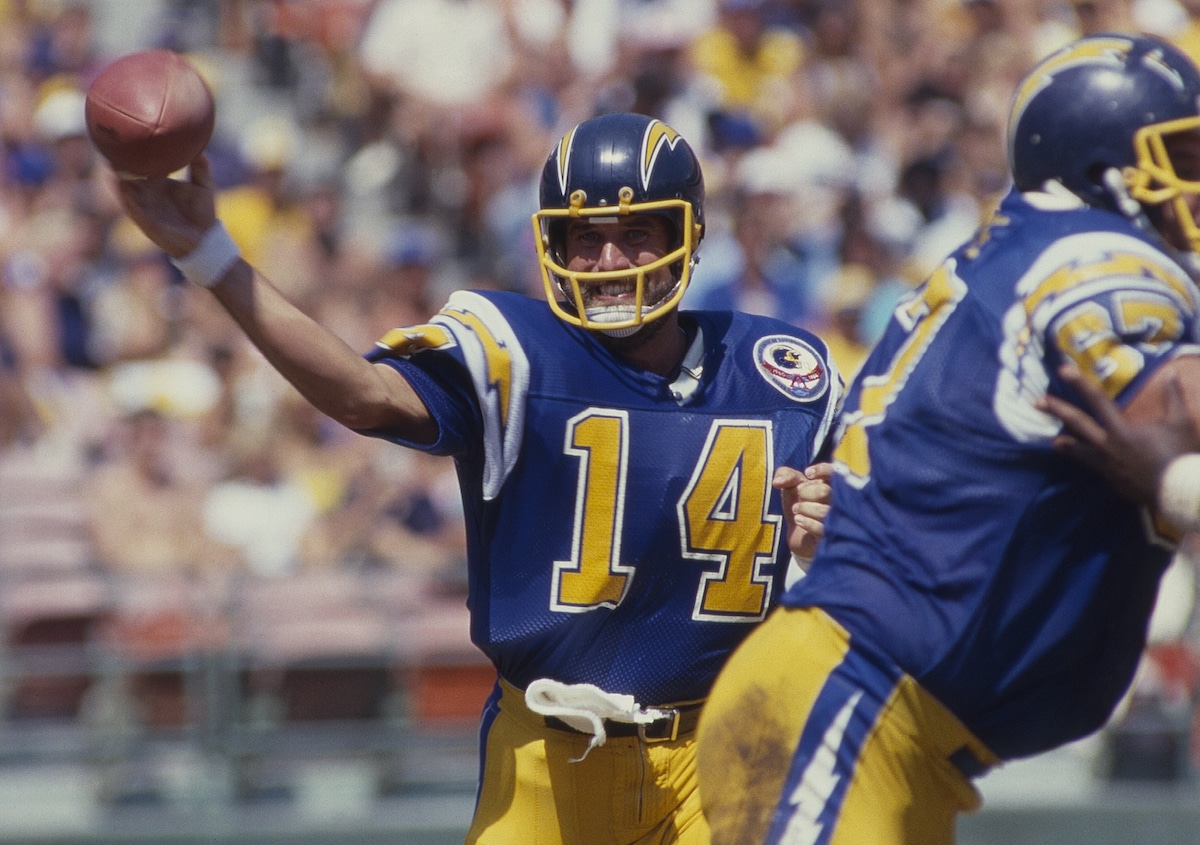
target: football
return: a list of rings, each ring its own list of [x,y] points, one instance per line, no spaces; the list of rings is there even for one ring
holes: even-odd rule
[[[190,164],[206,147],[214,130],[215,106],[211,91],[203,78],[191,63],[181,55],[165,49],[153,49],[125,55],[105,66],[90,85],[85,99],[85,122],[91,141],[119,175],[155,178],[166,176]]]

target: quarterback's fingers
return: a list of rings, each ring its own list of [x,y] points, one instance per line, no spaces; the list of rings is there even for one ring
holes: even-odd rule
[[[806,481],[805,477],[802,472],[793,468],[784,466],[777,468],[772,480],[773,487],[781,491],[782,506],[784,513],[791,513],[799,498],[798,487]]]
[[[833,464],[828,462],[819,462],[808,466],[804,471],[804,475],[811,480],[822,480],[827,481],[833,478],[834,472]]]
[[[202,153],[191,164],[189,168],[189,178],[192,183],[199,186],[211,189],[215,188],[215,182],[212,175],[210,162],[207,156]]]
[[[826,479],[832,474],[830,465],[824,464],[811,466],[804,473],[788,467],[780,467],[774,476],[773,485],[781,490],[783,510],[792,523],[793,530],[799,529],[802,534],[807,536],[807,540],[796,539],[805,548],[811,549],[817,540],[824,535],[824,519],[828,513],[831,496],[831,487]],[[796,551],[796,542],[789,542],[791,547]],[[816,478],[808,478],[810,469]]]
[[[824,535],[824,526],[822,521],[801,516],[797,517],[794,516],[792,525],[787,533],[789,550],[799,558],[807,560],[812,558],[819,542]]]
[[[791,467],[783,466],[777,468],[772,480],[773,487],[782,490],[790,488],[796,488],[804,484],[814,482],[825,483],[834,476],[833,465],[829,463],[814,463],[801,471]]]
[[[831,498],[831,488],[824,482],[809,482],[796,488],[794,497],[785,495],[785,512],[791,516],[797,525],[803,525],[802,519],[816,520],[822,524],[829,511]]]
[[[829,503],[832,492],[832,486],[825,480],[810,480],[802,483],[795,488],[795,494],[798,502],[814,502]]]
[[[791,467],[783,466],[779,466],[775,471],[772,481],[772,486],[776,489],[785,490],[796,487],[807,480],[805,474],[801,471]]]
[[[800,502],[791,511],[793,523],[803,529],[818,536],[824,536],[824,521],[830,510],[829,505],[813,502]]]

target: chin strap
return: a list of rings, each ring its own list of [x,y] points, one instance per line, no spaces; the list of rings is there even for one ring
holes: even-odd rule
[[[1143,208],[1139,202],[1130,194],[1124,178],[1119,170],[1114,167],[1109,167],[1102,173],[1102,179],[1105,187],[1116,203],[1120,212],[1140,227],[1145,228],[1151,226]]]
[[[682,405],[688,404],[698,392],[703,371],[703,363],[705,348],[702,328],[697,327],[696,335],[686,353],[681,365],[680,373],[670,385],[670,391],[677,404]]]

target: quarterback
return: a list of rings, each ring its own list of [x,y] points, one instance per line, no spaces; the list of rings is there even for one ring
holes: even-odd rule
[[[195,162],[191,181],[145,180],[120,187],[128,212],[192,280],[208,287],[270,360],[315,406],[351,429],[455,459],[466,513],[472,639],[495,664],[499,680],[481,718],[481,782],[469,843],[708,843],[696,782],[695,731],[701,706],[726,656],[763,620],[782,590],[794,542],[800,554],[823,504],[804,501],[798,483],[825,485],[816,469],[806,483],[787,467],[808,467],[823,455],[840,403],[842,383],[820,339],[783,322],[733,313],[679,311],[704,229],[704,184],[698,160],[684,139],[659,120],[632,114],[609,114],[586,121],[564,135],[545,162],[534,226],[548,302],[507,292],[456,292],[429,323],[390,331],[364,358],[288,303],[273,285],[241,260],[214,216],[205,162]]]
[[[1144,508],[1088,466],[1054,449],[1062,428],[1048,395],[1087,407],[1073,372],[1104,391],[1131,421],[1158,419],[1181,405],[1194,426],[1200,419],[1200,303],[1193,275],[1200,243],[1200,72],[1174,47],[1152,38],[1102,34],[1077,41],[1038,63],[1015,91],[1008,131],[1013,188],[987,223],[899,307],[851,387],[835,439],[832,509],[808,575],[785,593],[780,606],[734,653],[715,686],[699,730],[701,798],[717,843],[947,844],[954,840],[957,813],[979,806],[972,779],[1001,762],[1046,751],[1098,730],[1126,690],[1140,657],[1161,576],[1181,531],[1195,526],[1162,507]]]

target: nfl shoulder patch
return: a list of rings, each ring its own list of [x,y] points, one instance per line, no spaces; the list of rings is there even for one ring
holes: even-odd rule
[[[812,402],[823,396],[829,387],[830,375],[825,362],[811,345],[797,338],[784,335],[771,335],[759,339],[754,348],[754,360],[757,370],[769,384],[791,399],[800,402]]]

